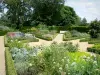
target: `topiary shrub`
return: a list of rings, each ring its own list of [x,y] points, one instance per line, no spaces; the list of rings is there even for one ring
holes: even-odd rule
[[[80,32],[88,32],[89,31],[89,27],[87,26],[72,26],[68,29],[71,30],[76,30]]]
[[[5,51],[5,55],[6,67],[6,75],[17,75],[17,74],[14,64],[10,51],[9,51],[7,47]]]

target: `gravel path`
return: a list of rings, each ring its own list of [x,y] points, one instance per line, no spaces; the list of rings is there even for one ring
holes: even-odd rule
[[[0,36],[0,75],[6,75],[5,66],[5,54],[4,41],[4,37],[2,36]]]
[[[54,39],[53,41],[48,41],[40,39],[39,38],[39,42],[32,42],[28,44],[32,47],[33,46],[35,46],[46,45],[47,46],[54,42],[60,43],[65,42],[67,42],[65,41],[63,41],[63,34],[58,34]],[[79,47],[79,51],[84,52],[86,52],[88,47],[92,47],[93,45],[92,44],[88,44],[88,42],[80,42],[80,39],[76,39],[76,40],[67,41],[68,42],[72,42],[73,45],[77,45],[77,43]]]

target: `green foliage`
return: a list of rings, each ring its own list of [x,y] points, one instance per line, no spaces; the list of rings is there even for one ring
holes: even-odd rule
[[[26,20],[27,17],[29,19],[28,15],[29,16],[30,13],[31,15],[30,11],[31,12],[30,8],[28,6],[30,5],[27,5],[28,1],[29,0],[5,0],[5,3],[3,4],[6,4],[6,8],[8,9],[7,13],[7,17],[9,21],[10,19],[10,23],[15,24],[18,26],[15,28],[20,29],[21,26]],[[27,14],[26,15],[26,13],[27,13]]]
[[[100,54],[100,44],[96,44],[91,48],[86,49],[90,52],[91,52],[95,53]]]
[[[61,16],[59,15],[60,11],[64,5],[64,0],[54,0],[48,1],[50,0],[40,0],[42,1],[38,0],[37,1],[35,0],[31,0],[32,7],[34,8],[34,12],[33,17],[35,20],[41,22],[39,23],[43,22],[48,25],[50,25],[56,22],[57,18],[57,16]]]
[[[76,75],[99,75],[100,73],[100,67],[98,67],[100,64],[99,58],[100,56],[91,56],[90,54],[81,52],[77,52],[73,53],[67,52],[67,49],[65,48],[66,46],[64,47],[60,46],[60,47],[54,44],[50,47],[46,47],[35,57],[31,59],[32,63],[31,61],[32,65],[31,70],[33,75],[55,75],[53,74],[58,75],[64,74],[68,75],[69,74],[74,75],[78,74]],[[32,61],[33,60],[35,61]]]
[[[91,38],[90,37],[90,35],[86,33],[82,33],[75,30],[69,32],[68,30],[65,34],[64,32],[63,39],[65,41],[66,41],[78,39],[84,39],[82,38],[87,39]]]
[[[64,33],[64,38],[72,38],[72,36],[71,32],[67,31]]]
[[[82,42],[86,42],[86,41],[90,44],[100,44],[100,39],[99,38],[95,39],[96,38],[92,39],[94,38],[87,38],[79,40]]]
[[[90,31],[89,32],[92,38],[98,38],[98,33],[100,33],[100,21],[96,20],[95,20],[91,22],[89,27],[90,29]]]
[[[71,30],[76,30],[80,32],[88,32],[89,31],[89,27],[87,26],[72,26],[68,29]]]
[[[17,75],[17,74],[14,64],[10,51],[6,48],[5,52],[5,56],[6,66],[6,75]]]
[[[83,18],[81,21],[80,25],[85,26],[89,25],[88,24],[86,18]]]
[[[75,30],[72,30],[71,33],[73,37],[84,38],[90,38],[90,35],[86,33],[82,33]]]
[[[42,51],[39,52],[37,56],[31,58],[32,68],[31,66],[32,70],[32,74],[35,75],[41,74],[44,75],[54,75],[55,74],[60,75],[66,68],[65,69],[65,65],[67,62],[67,57],[68,59],[67,54],[68,50],[70,52],[76,52],[77,51],[77,47],[72,45],[71,43],[65,43],[57,44],[53,43],[53,44],[47,47],[42,47]]]
[[[75,12],[73,8],[68,6],[64,6],[61,11],[61,20],[59,25],[62,26],[67,26],[67,27],[71,25],[76,24],[76,23],[78,19],[78,17]]]
[[[1,25],[0,26],[0,36],[5,36],[3,35],[7,34],[7,32],[13,31],[13,29],[9,27]]]

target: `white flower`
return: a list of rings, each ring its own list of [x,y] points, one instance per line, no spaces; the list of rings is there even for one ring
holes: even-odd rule
[[[30,66],[32,66],[31,62],[29,65]]]
[[[97,61],[94,61],[93,64],[97,65]]]
[[[20,43],[20,41],[17,42]]]
[[[53,62],[54,64],[56,63],[54,62]]]
[[[63,58],[66,59],[66,57]]]
[[[62,67],[60,67],[59,70],[62,70]]]
[[[60,60],[63,62],[64,62],[64,59]]]
[[[87,57],[87,59],[90,59],[90,57]]]
[[[76,64],[76,62],[74,62],[70,65],[73,66],[77,65]]]
[[[10,41],[13,42],[13,40]]]
[[[68,64],[66,64],[66,68],[68,68]]]

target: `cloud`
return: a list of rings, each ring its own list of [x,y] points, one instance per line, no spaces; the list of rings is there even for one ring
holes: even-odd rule
[[[86,17],[88,21],[88,22],[97,18],[100,20],[100,1],[98,0],[69,0],[64,4],[72,7],[73,7],[76,12],[79,16],[83,18],[84,17]]]

